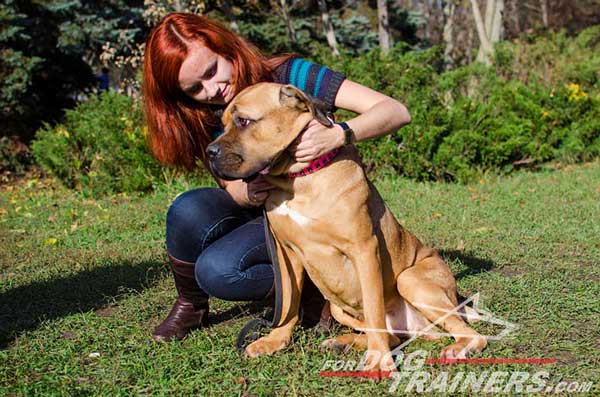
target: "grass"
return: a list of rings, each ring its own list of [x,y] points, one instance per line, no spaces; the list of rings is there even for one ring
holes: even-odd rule
[[[238,330],[260,310],[260,305],[213,300],[212,326],[194,333],[182,343],[155,344],[150,341],[151,331],[167,313],[175,296],[164,253],[164,214],[176,194],[191,187],[178,181],[147,196],[126,195],[90,199],[65,189],[50,179],[32,179],[0,188],[0,391],[0,395],[247,395],[387,395],[390,383],[343,378],[321,378],[318,374],[326,360],[346,358],[361,359],[357,353],[345,357],[318,349],[323,337],[299,328],[290,347],[275,356],[249,360],[237,354],[234,345]],[[489,365],[427,366],[433,377],[444,369],[454,374],[460,371],[549,371],[549,385],[564,381],[594,382],[591,393],[600,393],[600,364],[600,161],[536,173],[518,173],[509,177],[488,177],[472,185],[416,183],[405,179],[385,178],[375,183],[400,221],[425,242],[438,248],[454,270],[462,296],[480,292],[483,306],[503,319],[519,324],[519,329],[501,341],[493,341],[479,357],[545,357],[559,360],[542,368],[532,365]],[[416,341],[405,350],[427,349],[435,357],[448,339],[437,342]],[[493,335],[499,328],[479,322],[474,328]],[[394,394],[401,395],[402,386]]]

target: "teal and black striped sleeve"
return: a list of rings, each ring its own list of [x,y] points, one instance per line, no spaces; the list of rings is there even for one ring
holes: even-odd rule
[[[335,98],[340,87],[345,78],[344,74],[334,71],[324,66],[306,60],[301,58],[292,58],[284,63],[276,69],[274,81],[281,84],[291,84],[302,90],[306,93],[321,100],[326,103],[330,111],[335,111]]]

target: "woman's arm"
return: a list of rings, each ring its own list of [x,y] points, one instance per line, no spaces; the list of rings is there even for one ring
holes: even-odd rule
[[[410,115],[406,107],[397,100],[364,86],[349,80],[344,80],[339,89],[335,99],[335,106],[358,114],[358,116],[345,122],[354,130],[356,141],[378,137],[395,131],[411,121]],[[345,141],[343,129],[337,124],[330,128],[324,126],[314,119],[299,138],[295,151],[295,156],[298,161],[308,162],[336,148],[343,146]],[[268,196],[268,190],[275,188],[260,176],[248,184],[240,180],[228,181],[217,179],[219,185],[225,189],[239,205],[246,207],[261,205]]]
[[[395,131],[411,121],[410,115],[406,107],[398,101],[386,95],[350,80],[344,80],[339,89],[335,99],[335,107],[355,112],[358,116],[345,122],[353,129],[356,141],[382,136]],[[330,129],[313,120],[308,126],[305,132],[299,137],[295,151],[295,157],[297,161],[308,162],[344,144],[344,133],[342,128],[336,124]]]

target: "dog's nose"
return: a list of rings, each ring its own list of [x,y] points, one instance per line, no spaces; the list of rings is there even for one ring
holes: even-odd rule
[[[209,158],[211,160],[219,156],[221,152],[221,149],[219,145],[217,144],[209,144],[206,150]]]

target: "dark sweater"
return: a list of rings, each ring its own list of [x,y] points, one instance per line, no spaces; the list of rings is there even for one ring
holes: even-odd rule
[[[300,58],[291,58],[276,69],[274,75],[274,82],[281,84],[290,84],[300,89],[309,95],[318,98],[326,104],[331,112],[335,111],[335,98],[340,87],[345,78],[343,74],[332,70],[322,65],[316,64]],[[212,136],[213,140],[222,134],[223,130],[215,130]]]

